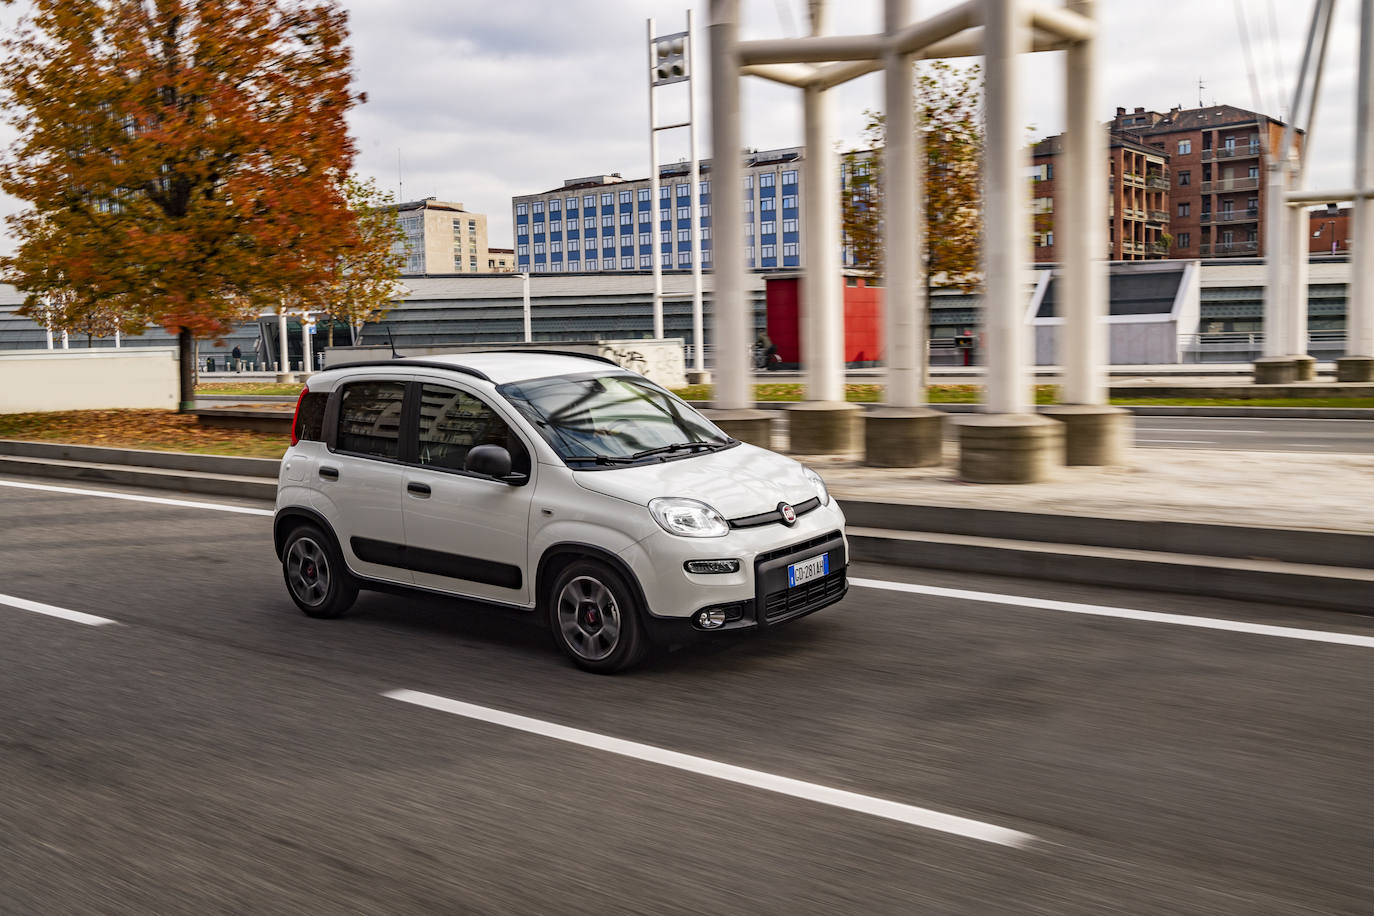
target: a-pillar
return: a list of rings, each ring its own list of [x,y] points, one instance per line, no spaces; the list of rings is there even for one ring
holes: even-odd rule
[[[885,206],[883,219],[885,280],[883,294],[885,385],[885,407],[864,414],[865,464],[884,467],[922,467],[942,464],[944,413],[926,407],[927,307],[922,259],[924,219],[920,190],[924,154],[917,125],[913,93],[913,57],[889,49],[883,58],[885,87],[885,142],[882,155]],[[885,32],[890,36],[908,24],[912,13],[910,0],[885,0]]]
[[[1100,214],[1106,210],[1101,175],[1106,172],[1107,134],[1094,117],[1098,110],[1096,36],[1072,44],[1066,55],[1066,127],[1059,183],[1057,235],[1063,256],[1059,278],[1063,319],[1058,343],[1060,364],[1063,368],[1062,404],[1045,410],[1043,414],[1064,424],[1065,460],[1068,465],[1116,465],[1124,462],[1133,421],[1129,411],[1110,406],[1105,367],[1109,344],[1105,308],[1109,297],[1107,267],[1101,255],[1106,241]],[[1095,23],[1096,0],[1074,0],[1067,7]]]
[[[1344,382],[1374,382],[1374,201],[1359,195],[1353,202],[1353,220],[1350,293],[1347,310],[1346,355],[1337,360],[1337,380]],[[1374,0],[1362,0],[1356,122],[1355,187],[1358,192],[1368,189],[1374,180]]]
[[[862,407],[845,402],[843,291],[840,242],[840,216],[837,160],[831,141],[830,98],[824,88],[812,86],[803,89],[805,145],[805,256],[807,267],[801,286],[802,302],[802,360],[805,371],[806,402],[788,409],[789,451],[798,454],[848,453],[860,448]],[[826,32],[827,9],[825,0],[810,0],[811,34],[818,37]]]
[[[987,349],[984,413],[959,421],[960,477],[975,483],[1025,483],[1043,480],[1063,463],[1063,424],[1034,414],[1031,403],[1030,338],[1025,316],[1028,305],[1029,226],[1025,176],[1029,162],[1025,154],[1022,134],[1026,120],[1020,101],[1019,56],[1031,49],[1029,8],[1022,0],[1003,0],[985,3],[985,97],[986,129],[984,163],[985,197],[983,228],[985,290],[983,310]]]
[[[296,381],[290,369],[287,318],[284,303],[279,312],[279,366],[275,381],[288,383]]]
[[[712,270],[714,281],[712,335],[716,357],[714,393],[709,418],[726,433],[741,440],[767,448],[771,446],[771,416],[753,408],[751,352],[754,303],[746,291],[742,223],[743,208],[740,115],[740,68],[738,54],[739,0],[710,0],[709,23],[712,159],[712,210],[721,216],[713,221]]]

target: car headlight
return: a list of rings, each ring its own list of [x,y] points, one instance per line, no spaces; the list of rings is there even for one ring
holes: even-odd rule
[[[828,506],[830,499],[827,487],[819,474],[810,468],[803,466],[803,472],[813,486],[822,506]]]
[[[729,525],[725,518],[708,504],[693,499],[674,497],[652,499],[648,505],[649,511],[660,526],[671,534],[686,537],[720,537],[729,533]]]

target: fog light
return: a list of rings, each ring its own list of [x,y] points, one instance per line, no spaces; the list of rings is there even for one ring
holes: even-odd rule
[[[688,560],[684,565],[687,572],[697,574],[724,574],[740,572],[740,561],[736,559],[708,559],[706,560]]]
[[[697,612],[695,616],[695,623],[699,628],[708,630],[718,628],[724,625],[726,620],[725,610],[717,608],[718,609],[707,609]]]

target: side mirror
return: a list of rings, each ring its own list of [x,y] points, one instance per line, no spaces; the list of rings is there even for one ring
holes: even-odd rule
[[[465,471],[500,479],[505,478],[511,473],[512,461],[509,452],[503,446],[488,444],[473,446],[468,452],[465,461]]]

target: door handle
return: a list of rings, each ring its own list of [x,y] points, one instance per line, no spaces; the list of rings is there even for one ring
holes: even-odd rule
[[[322,466],[317,470],[320,477],[327,480],[338,480],[340,475],[338,469],[330,466]]]
[[[431,495],[431,488],[428,484],[416,482],[409,482],[407,485],[407,491],[415,495],[426,498]]]

